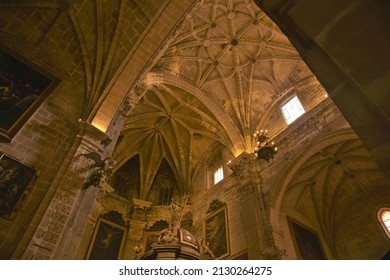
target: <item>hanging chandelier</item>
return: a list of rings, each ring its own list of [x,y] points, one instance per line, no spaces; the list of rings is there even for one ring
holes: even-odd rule
[[[255,156],[259,159],[263,159],[267,161],[268,163],[271,158],[273,159],[275,154],[277,153],[277,146],[276,148],[274,142],[269,143],[269,139],[268,132],[267,130],[262,130],[259,132],[257,131],[254,135],[256,141],[257,147],[255,147],[254,152]]]

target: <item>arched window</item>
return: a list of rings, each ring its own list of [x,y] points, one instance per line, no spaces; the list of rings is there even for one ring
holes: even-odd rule
[[[378,218],[384,230],[389,238],[390,238],[390,208],[380,208],[378,212]]]

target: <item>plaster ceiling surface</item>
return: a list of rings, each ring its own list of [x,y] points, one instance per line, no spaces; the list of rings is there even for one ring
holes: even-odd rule
[[[279,99],[297,83],[313,75],[303,62],[297,52],[277,27],[251,0],[207,0],[199,1],[177,29],[175,34],[161,53],[151,69],[133,90],[143,97],[128,117],[122,133],[123,139],[119,145],[116,154],[119,166],[136,153],[141,155],[141,168],[146,173],[143,183],[146,189],[164,156],[169,162],[180,182],[191,186],[192,177],[208,148],[217,142],[221,143],[229,149],[235,157],[244,151],[253,151],[253,132],[266,122],[266,117]]]

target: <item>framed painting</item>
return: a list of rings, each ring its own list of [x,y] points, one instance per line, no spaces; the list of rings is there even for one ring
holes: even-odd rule
[[[30,189],[33,182],[37,174],[36,170],[29,166],[11,157],[4,154],[0,153],[0,216],[8,219],[12,218],[22,203]]]
[[[219,209],[209,214],[206,218],[204,222],[204,238],[207,243],[209,248],[217,259],[222,259],[230,254],[230,246],[228,226],[228,220],[227,209],[226,205]]]
[[[10,50],[0,45],[0,142],[10,142],[14,136],[43,102],[54,88],[58,82],[54,77],[44,72],[35,65],[19,57]]]
[[[96,225],[89,248],[87,254],[86,259],[93,260],[115,260],[120,259],[123,249],[125,241],[127,229],[123,226],[114,223],[110,221],[100,217]]]
[[[288,218],[289,227],[292,234],[297,254],[300,259],[307,260],[326,260],[325,255],[320,241],[316,232],[290,218]]]

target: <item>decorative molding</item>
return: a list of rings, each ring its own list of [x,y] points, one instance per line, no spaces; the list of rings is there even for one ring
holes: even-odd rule
[[[139,220],[146,221],[147,217],[147,212],[150,211],[151,208],[153,203],[148,201],[140,200],[141,199],[132,198],[132,206],[131,206],[129,215],[134,219]]]
[[[206,213],[208,213],[206,214],[212,213],[216,211],[222,207],[223,207],[227,204],[217,199],[214,199],[210,204],[210,205]]]
[[[285,159],[289,159],[292,152],[299,146],[308,146],[315,138],[330,132],[330,131],[347,126],[349,126],[334,103],[329,99],[318,104],[310,111],[301,116],[301,120],[299,122],[293,123],[278,135],[273,138],[278,142],[280,147],[279,151],[284,155]]]
[[[148,232],[155,231],[160,231],[164,229],[169,227],[169,223],[165,220],[161,220],[157,221],[151,226],[144,231],[150,231]]]
[[[101,217],[115,223],[119,225],[126,226],[126,224],[123,218],[122,214],[116,211],[111,211],[109,212],[104,214],[99,217]]]
[[[243,152],[237,157],[230,161],[228,165],[231,170],[237,175],[241,175],[251,170],[248,168],[250,167],[250,163],[254,160],[253,154],[248,154],[247,152]]]
[[[120,108],[120,114],[124,117],[130,116],[129,115],[139,100],[140,98],[138,95],[134,94],[128,94],[124,99],[124,100]]]
[[[79,127],[79,132],[78,134],[83,137],[84,144],[88,145],[86,146],[91,146],[91,150],[94,151],[98,149],[99,149],[101,144],[106,142],[110,139],[107,134],[95,126],[81,119],[78,119]]]
[[[153,202],[142,200],[134,198],[132,198],[133,206],[134,209],[141,209],[147,211],[149,211],[150,210],[153,203]]]

